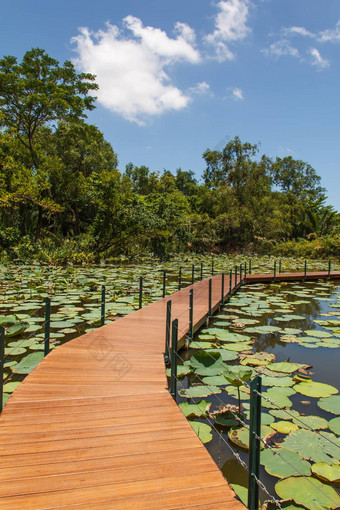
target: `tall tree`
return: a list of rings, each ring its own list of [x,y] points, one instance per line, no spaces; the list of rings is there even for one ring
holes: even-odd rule
[[[77,74],[72,63],[67,61],[61,66],[42,49],[34,48],[26,52],[20,64],[15,56],[6,56],[0,60],[0,126],[3,130],[12,132],[28,151],[32,167],[38,175],[41,169],[41,160],[44,155],[43,145],[55,121],[86,117],[85,110],[93,110],[95,98],[89,95],[90,91],[99,88],[94,82],[95,76],[85,73]],[[39,237],[42,219],[43,207],[39,204],[36,237]]]

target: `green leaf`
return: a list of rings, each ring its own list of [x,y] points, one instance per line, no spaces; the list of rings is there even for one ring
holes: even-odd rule
[[[184,389],[180,389],[178,393],[179,393],[180,396],[187,398],[205,397],[213,394],[217,394],[221,393],[222,389],[216,386],[209,386],[199,385],[197,386],[192,386],[188,388]]]
[[[265,470],[271,475],[280,478],[285,478],[291,476],[303,475],[307,476],[311,475],[311,468],[309,462],[301,458],[298,453],[281,448],[275,449],[264,449],[260,454],[260,463],[264,465]]]
[[[212,430],[211,426],[208,425],[204,423],[193,421],[189,421],[190,424],[202,442],[203,443],[207,443],[211,441],[213,437],[211,432]]]
[[[332,464],[330,465],[324,462],[319,462],[312,465],[312,470],[313,474],[323,481],[336,483],[340,482],[340,464]]]
[[[283,441],[280,445],[282,447],[289,450],[295,451],[305,459],[315,462],[331,462],[331,459],[325,451],[325,447],[324,440],[320,434],[320,433],[303,429],[299,429],[299,430],[291,432]]]
[[[279,363],[273,363],[269,365],[267,365],[267,369],[274,371],[286,373],[292,373],[299,369],[302,365],[298,363],[282,362],[277,362]]]
[[[237,484],[230,484],[230,485],[234,491],[237,496],[245,506],[246,507],[247,507],[248,501],[248,489],[245,487],[241,486]]]
[[[26,329],[28,325],[27,323],[20,323],[18,324],[17,324],[8,328],[5,332],[5,336],[9,338],[15,337],[21,335]]]
[[[195,403],[196,404],[192,404],[185,402],[179,404],[180,409],[187,418],[192,417],[203,417],[207,415],[211,406],[211,402],[204,400],[200,400]]]
[[[241,428],[230,430],[228,434],[229,439],[238,446],[244,449],[249,449],[249,432],[248,428],[242,427]],[[266,437],[270,437],[274,434],[273,429],[267,426],[263,425],[261,428],[261,438],[265,439]],[[261,441],[261,450],[264,446]]]
[[[335,433],[335,434],[340,435],[340,416],[329,421],[328,425],[330,430]]]
[[[20,374],[27,374],[31,372],[40,362],[43,358],[44,357],[43,353],[39,352],[35,352],[30,354],[29,354],[22,359],[15,367],[14,372]]]
[[[326,398],[334,394],[338,393],[338,389],[328,384],[311,381],[304,381],[294,385],[294,389],[299,393],[306,396],[318,398],[321,397]]]
[[[333,488],[312,477],[290,477],[276,483],[275,488],[276,491],[279,496],[284,499],[293,499],[296,503],[304,506],[310,510],[336,509],[340,502],[340,498]]]
[[[280,433],[284,434],[288,434],[294,430],[298,430],[299,427],[295,424],[288,421],[277,421],[279,422],[275,422],[270,425],[273,429]]]
[[[318,406],[322,409],[334,414],[340,414],[340,395],[333,395],[333,396],[326,398],[321,398],[317,403]]]

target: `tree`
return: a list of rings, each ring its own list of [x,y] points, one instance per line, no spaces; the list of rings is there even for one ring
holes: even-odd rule
[[[207,149],[203,156],[207,164],[207,167],[203,175],[205,183],[210,187],[215,187],[221,184],[228,184],[234,187],[237,194],[245,183],[249,172],[249,166],[252,161],[251,157],[255,156],[258,152],[258,146],[245,142],[243,144],[237,135],[234,139],[228,142],[222,151],[213,151]]]
[[[300,160],[296,160],[290,156],[283,158],[277,158],[271,167],[271,172],[274,184],[278,186],[281,191],[286,197],[289,202],[295,204],[299,203],[305,206],[312,206],[318,209],[325,200],[325,189],[320,186],[321,179],[312,166],[307,163]]]
[[[76,119],[86,117],[85,111],[94,109],[94,97],[89,96],[89,91],[99,88],[94,82],[95,76],[85,73],[77,74],[72,63],[67,61],[61,66],[43,50],[38,48],[34,48],[26,52],[20,64],[14,56],[6,56],[0,60],[0,126],[3,130],[14,134],[29,153],[31,165],[39,178],[39,173],[42,169],[42,158],[44,158],[44,142],[50,135],[55,121]],[[36,238],[40,236],[43,208],[40,204],[36,232]]]

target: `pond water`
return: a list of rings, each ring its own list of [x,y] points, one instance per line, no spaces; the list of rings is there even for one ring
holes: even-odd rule
[[[234,457],[232,450],[247,464],[248,460],[248,431],[245,427],[220,425],[224,422],[230,425],[230,409],[237,414],[238,408],[238,392],[233,384],[235,373],[248,382],[257,374],[262,375],[262,394],[269,398],[269,403],[262,398],[262,421],[265,425],[262,434],[272,448],[281,454],[281,459],[266,448],[261,453],[260,479],[275,498],[293,497],[307,508],[336,508],[340,503],[337,492],[340,488],[340,397],[338,393],[340,385],[340,285],[334,281],[309,282],[264,285],[260,284],[242,287],[210,324],[196,335],[188,351],[180,351],[183,364],[181,372],[192,371],[180,380],[178,402],[205,443],[207,448],[229,482],[237,485],[236,490],[243,494],[242,487],[248,486],[248,472]],[[249,427],[249,391],[247,382],[240,388],[242,421]],[[307,482],[307,492],[311,488],[310,501],[302,487]],[[261,500],[269,499],[262,491]],[[198,409],[189,406],[198,402]],[[218,360],[219,352],[224,357]]]
[[[4,382],[5,400],[24,378],[43,358],[44,320],[44,301],[47,296],[51,299],[51,349],[97,327],[100,323],[101,286],[106,285],[106,320],[112,320],[132,312],[138,308],[139,277],[143,276],[143,306],[162,297],[163,277],[163,269],[167,272],[166,294],[171,294],[179,288],[179,270],[181,266],[181,287],[192,283],[192,265],[194,265],[194,281],[206,276],[228,271],[247,260],[245,256],[214,255],[196,256],[184,255],[163,263],[157,259],[150,257],[137,262],[126,259],[114,265],[103,264],[90,266],[72,266],[61,267],[36,264],[28,265],[0,265],[0,324],[6,328],[5,339],[5,367]],[[274,259],[270,257],[253,257],[252,262],[253,271],[269,272],[273,270]],[[282,260],[282,270],[290,271],[303,270],[304,260],[288,258]],[[326,270],[329,264],[324,261],[314,261],[309,265],[311,270]]]

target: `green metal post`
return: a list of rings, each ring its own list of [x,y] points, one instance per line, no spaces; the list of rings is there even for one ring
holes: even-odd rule
[[[304,265],[304,280],[306,280],[307,272],[307,260],[305,260]]]
[[[273,280],[275,283],[276,279],[276,259],[274,262],[274,278]]]
[[[211,317],[212,315],[212,279],[209,279],[209,288],[208,305],[208,317]]]
[[[240,286],[242,283],[242,277],[243,269],[242,264],[240,264]]]
[[[249,274],[253,273],[252,272],[252,261],[250,258],[249,265]]]
[[[225,277],[224,273],[222,273],[221,284],[221,304],[224,305],[224,281]]]
[[[200,268],[200,279],[203,280],[203,264],[201,261]]]
[[[46,357],[49,352],[50,348],[50,298],[47,297],[45,300],[45,317],[44,338],[44,357],[45,355]]]
[[[162,297],[165,298],[166,292],[166,270],[163,270],[163,282]]]
[[[195,274],[195,267],[193,263],[192,268],[192,279],[191,277],[192,284],[194,284]]]
[[[232,270],[230,270],[229,277],[229,297],[233,296],[232,295],[232,278],[233,274]]]
[[[235,288],[237,288],[237,282],[238,272],[238,268],[239,267],[235,266]]]
[[[170,360],[170,337],[171,317],[171,301],[170,299],[167,303],[166,316],[166,322],[165,343],[165,349],[164,356],[165,364],[169,364]]]
[[[328,278],[332,277],[331,276],[331,260],[329,260],[328,269]]]
[[[143,289],[143,277],[141,276],[139,280],[139,309],[143,308],[142,307],[142,303]]]
[[[244,265],[244,283],[246,283],[247,275],[247,262],[245,262]]]
[[[172,329],[171,352],[171,382],[170,393],[176,402],[177,396],[177,352],[178,330],[178,319],[175,319],[172,323]]]
[[[4,327],[0,326],[0,413],[2,412],[3,406],[3,386],[4,366],[5,343],[5,331]]]
[[[104,326],[105,322],[105,285],[102,285],[101,290],[101,326]]]
[[[191,341],[193,338],[193,297],[194,293],[193,289],[190,289],[189,296],[189,335]]]
[[[211,273],[213,277],[214,274],[214,260],[212,260]]]
[[[279,272],[281,275],[282,271],[282,261],[280,258],[279,265]]]
[[[179,271],[179,275],[178,286],[178,290],[181,290],[182,276],[182,269],[180,266]]]
[[[261,436],[261,396],[259,395],[261,392],[261,376],[256,376],[250,384],[250,416],[249,439],[249,452],[248,475],[249,479],[248,484],[248,510],[258,510],[259,506],[259,488],[255,478],[259,479],[260,451],[261,443],[258,438]]]

